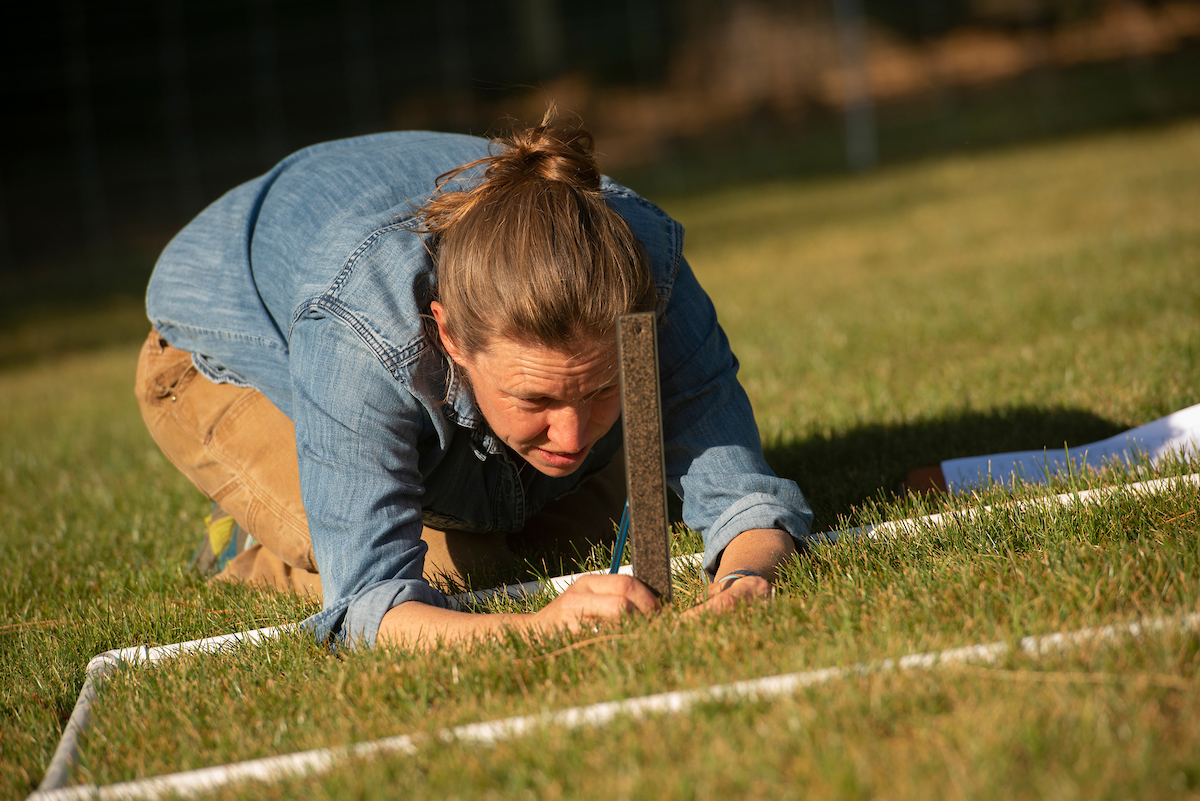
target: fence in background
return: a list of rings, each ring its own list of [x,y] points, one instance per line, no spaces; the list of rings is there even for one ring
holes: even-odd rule
[[[595,0],[584,5],[558,0],[441,0],[432,4],[362,0],[210,0],[204,3],[162,0],[118,4],[65,0],[6,10],[0,84],[6,121],[0,135],[0,276],[43,270],[66,250],[91,245],[145,243],[150,249],[222,192],[260,172],[292,149],[327,139],[395,128],[423,127],[484,133],[506,115],[533,119],[551,98],[589,121],[612,172],[644,169],[646,160],[683,164],[679,155],[715,142],[722,149],[770,146],[776,169],[800,169],[775,153],[808,149],[807,166],[866,168],[903,154],[957,113],[979,88],[1012,85],[1010,117],[1043,115],[1042,133],[1068,128],[1078,113],[1054,111],[1081,90],[1062,76],[1082,65],[1117,65],[1096,75],[1098,103],[1126,102],[1120,111],[1095,115],[1098,125],[1199,112],[1200,1],[1178,0],[1149,4],[1080,0],[923,0],[902,5],[878,0]],[[899,106],[931,125],[916,134],[893,134],[886,110]],[[935,146],[953,149],[988,138],[985,133],[950,131]],[[837,127],[825,148],[810,136]]]

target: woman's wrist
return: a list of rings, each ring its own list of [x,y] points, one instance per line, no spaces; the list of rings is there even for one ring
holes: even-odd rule
[[[714,571],[719,583],[743,570],[751,572],[773,584],[778,566],[784,561],[793,557],[796,552],[793,540],[787,532],[774,529],[758,529],[744,532],[732,540],[719,557],[718,568]]]
[[[720,573],[719,577],[708,586],[706,596],[706,603],[712,602],[719,597],[725,599],[732,598],[747,600],[754,598],[774,598],[774,589],[769,580],[757,571],[749,568],[737,568]],[[748,578],[751,581],[741,581]]]
[[[719,578],[714,581],[714,584],[720,585],[728,581],[735,581],[740,578],[751,577],[763,578],[761,574],[749,569],[738,569],[729,571]]]

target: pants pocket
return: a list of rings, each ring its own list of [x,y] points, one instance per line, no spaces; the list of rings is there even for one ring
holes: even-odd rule
[[[140,354],[137,373],[137,389],[139,400],[156,405],[176,402],[179,394],[190,384],[197,374],[189,353],[173,348],[156,331],[152,330]]]

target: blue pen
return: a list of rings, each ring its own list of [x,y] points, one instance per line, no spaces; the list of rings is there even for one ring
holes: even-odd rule
[[[610,570],[610,574],[617,573],[622,562],[625,548],[629,525],[629,504],[627,499],[624,508],[619,526],[618,539],[614,548]]]

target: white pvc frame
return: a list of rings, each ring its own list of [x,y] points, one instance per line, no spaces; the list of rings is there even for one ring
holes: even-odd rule
[[[89,661],[85,683],[41,784],[29,797],[30,801],[102,798],[107,799],[159,798],[170,793],[189,798],[232,783],[250,780],[267,781],[325,772],[347,758],[363,758],[385,753],[414,753],[427,738],[405,735],[337,748],[328,748],[200,769],[106,786],[87,785],[65,786],[77,757],[78,739],[87,727],[100,684],[116,667],[149,665],[192,653],[214,653],[243,644],[259,644],[297,629],[292,625],[236,633],[152,648],[142,646],[104,652]],[[1007,642],[998,642],[932,653],[913,654],[876,663],[835,667],[573,708],[543,714],[470,724],[437,732],[437,740],[491,744],[548,726],[570,729],[602,725],[623,714],[637,718],[656,713],[680,713],[703,701],[772,698],[818,683],[871,672],[936,668],[944,664],[990,663],[1013,650]],[[1167,618],[1020,640],[1018,651],[1035,656],[1083,643],[1170,629],[1200,630],[1200,613],[1174,619]],[[1182,483],[1200,486],[1200,473],[1003,504],[1003,508],[1028,509],[1102,502],[1119,491],[1150,496]],[[988,506],[821,534],[818,539],[831,544],[845,538],[915,535],[923,528],[937,528],[949,522],[971,522],[994,507]],[[606,572],[593,571],[458,595],[458,601],[477,601],[503,594],[517,597],[549,588],[557,594],[584,575]],[[700,565],[701,553],[673,558],[674,571]],[[620,572],[631,572],[627,564]]]
[[[28,798],[40,801],[83,801],[87,799],[156,799],[169,795],[192,799],[231,784],[250,781],[271,782],[326,773],[347,759],[365,759],[387,754],[415,755],[424,745],[453,742],[488,746],[548,728],[568,730],[606,725],[621,716],[642,719],[654,714],[680,714],[703,702],[761,701],[789,695],[808,687],[857,676],[934,669],[947,666],[994,663],[1013,652],[1033,659],[1083,645],[1160,632],[1200,630],[1200,612],[1181,617],[1155,619],[1020,639],[1015,649],[1006,641],[908,655],[875,662],[825,668],[707,687],[695,690],[669,692],[527,716],[518,716],[442,729],[430,736],[402,735],[336,748],[325,748],[193,770],[105,786],[85,785],[52,790],[39,790]]]

